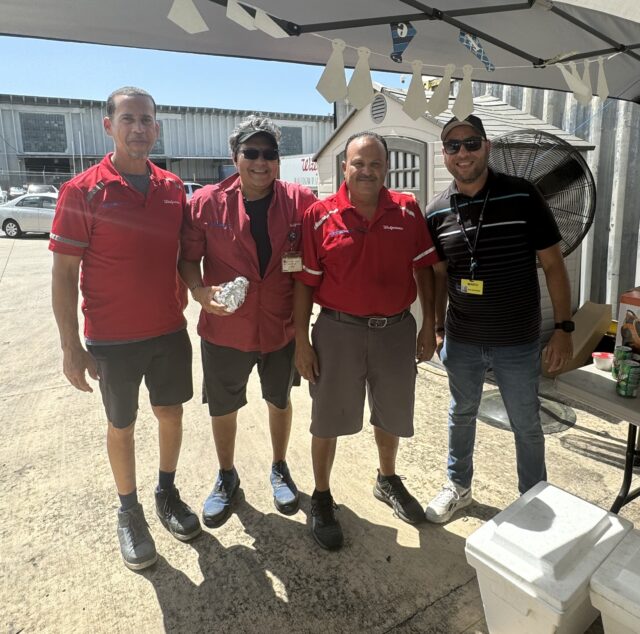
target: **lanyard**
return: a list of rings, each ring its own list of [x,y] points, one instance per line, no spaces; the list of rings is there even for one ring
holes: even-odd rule
[[[473,246],[469,238],[463,223],[458,206],[457,195],[453,195],[453,200],[458,222],[469,252],[471,256],[470,261],[470,271],[471,279],[474,279],[475,273],[478,263],[476,256],[479,235],[481,229],[485,211],[490,192],[489,188],[484,199],[481,211],[477,223]]]

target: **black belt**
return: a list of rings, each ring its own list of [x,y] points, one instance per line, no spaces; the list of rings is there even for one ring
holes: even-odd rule
[[[322,307],[321,312],[334,320],[346,323],[366,326],[370,328],[381,329],[399,322],[408,317],[411,312],[407,309],[397,314],[389,316],[358,316]]]

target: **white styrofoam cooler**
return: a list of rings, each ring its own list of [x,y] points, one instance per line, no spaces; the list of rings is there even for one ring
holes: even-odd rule
[[[627,534],[591,578],[590,593],[592,604],[601,612],[605,634],[638,634],[640,630],[640,531],[634,530]]]
[[[632,527],[630,522],[549,484],[542,481],[467,538],[465,549],[467,560],[476,570],[489,631],[493,634],[582,634],[599,613],[590,603],[589,581],[593,573]]]

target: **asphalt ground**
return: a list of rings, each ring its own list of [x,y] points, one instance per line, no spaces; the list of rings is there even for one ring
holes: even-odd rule
[[[118,503],[105,451],[105,420],[99,395],[76,392],[63,378],[57,332],[50,306],[51,255],[43,236],[13,240],[0,236],[0,515],[0,632],[264,632],[358,632],[483,633],[487,631],[475,571],[465,562],[465,537],[518,498],[512,433],[479,423],[475,462],[474,503],[447,525],[410,526],[397,519],[390,508],[373,497],[377,455],[369,423],[360,434],[340,440],[331,483],[345,534],[345,547],[339,552],[323,552],[309,535],[309,497],[313,489],[309,431],[310,399],[305,385],[293,390],[294,424],[287,461],[302,493],[301,511],[289,518],[274,509],[269,482],[270,458],[268,425],[255,372],[249,384],[249,404],[240,412],[236,463],[242,482],[242,495],[230,520],[218,529],[206,529],[192,544],[179,543],[164,530],[154,513],[153,494],[157,476],[157,432],[143,387],[136,433],[139,494],[160,556],[156,566],[138,574],[126,569],[120,558],[115,528]],[[604,418],[576,403],[571,403],[578,417],[575,425],[547,437],[549,482],[605,508],[611,505],[622,479],[626,426]],[[397,468],[411,491],[425,504],[437,492],[445,477],[448,395],[446,378],[439,369],[426,365],[419,367],[414,437],[401,443]],[[176,481],[182,496],[198,513],[213,483],[217,468],[207,410],[196,398],[185,406],[184,442]],[[201,384],[196,307],[187,309],[194,350],[194,383]],[[640,500],[624,507],[620,514],[640,526]],[[553,395],[552,383],[544,381],[543,392]],[[588,631],[602,632],[599,620]]]

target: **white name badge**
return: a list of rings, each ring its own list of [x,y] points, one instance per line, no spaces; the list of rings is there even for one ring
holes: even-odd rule
[[[298,272],[302,271],[302,256],[300,251],[291,251],[283,253],[281,260],[281,271],[285,273],[289,273]]]

